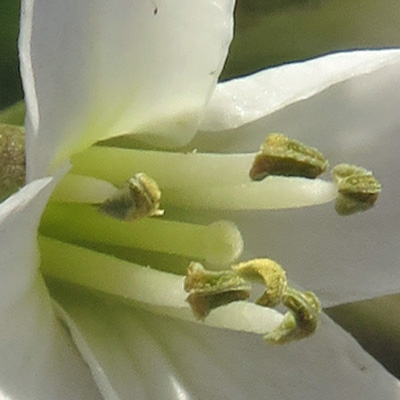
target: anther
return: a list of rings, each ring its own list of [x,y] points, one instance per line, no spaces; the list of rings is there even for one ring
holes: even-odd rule
[[[338,214],[343,215],[349,215],[357,212],[369,210],[375,203],[381,190],[381,184],[373,175],[370,171],[358,166],[346,164],[339,164],[333,168],[332,173],[334,179],[338,186],[338,190],[339,194],[336,200],[335,207]]]
[[[321,305],[316,295],[312,292],[302,292],[292,288],[288,288],[282,298],[282,304],[287,307],[289,311],[285,315],[283,320],[280,326],[266,335],[264,336],[264,340],[270,343],[277,344],[284,344],[295,340],[299,340],[307,337],[313,334],[316,330],[319,324],[319,315],[321,311]]]
[[[237,273],[233,271],[223,271],[219,272],[207,271],[200,263],[192,262],[188,268],[184,286],[185,291],[190,293],[186,300],[190,305],[195,316],[199,319],[204,319],[213,309],[230,303],[234,301],[243,300],[247,299],[250,294],[250,287],[242,277]]]
[[[286,273],[280,265],[274,261],[269,259],[256,259],[240,263],[231,267],[232,269],[240,274],[240,275],[249,279],[254,279],[261,278],[267,289],[263,294],[256,302],[258,304],[265,307],[274,307],[281,303],[283,295],[287,287],[287,282]]]
[[[251,180],[260,180],[269,175],[296,176],[296,177],[315,178],[326,170],[328,166],[328,162],[322,154],[318,150],[291,139],[280,133],[275,133],[268,136],[262,145],[254,160],[250,173]]]
[[[139,173],[134,175],[131,179],[120,188],[117,193],[100,205],[100,210],[113,217],[128,221],[136,220],[144,217],[159,216],[163,215],[164,211],[160,209],[161,192],[156,182],[144,173]]]
[[[237,301],[249,299],[251,287],[249,281],[260,280],[266,285],[266,292],[255,302],[261,306],[271,308],[282,305],[288,309],[281,324],[263,337],[267,342],[275,344],[282,344],[307,337],[313,334],[318,327],[321,308],[320,302],[314,293],[299,291],[288,286],[285,272],[279,264],[272,260],[266,259],[256,259],[234,265],[231,270],[216,272],[206,271],[202,265],[194,262],[190,263],[185,281],[184,288],[189,294],[186,300],[190,305],[196,317],[203,320],[213,309]]]

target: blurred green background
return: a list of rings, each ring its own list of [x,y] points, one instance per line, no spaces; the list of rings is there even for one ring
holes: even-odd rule
[[[1,0],[0,3],[0,109],[17,101],[23,97],[19,76],[17,52],[18,23],[19,13],[19,0]]]
[[[291,61],[309,58],[333,51],[358,48],[389,47],[400,45],[400,0],[394,0],[237,0],[236,13],[235,38],[232,44],[228,60],[221,79],[227,79],[234,76],[243,75],[269,66]],[[18,73],[17,54],[17,44],[19,9],[19,0],[0,0],[0,109],[23,97]]]
[[[337,50],[400,46],[400,0],[238,0],[236,11],[235,37],[222,79],[246,74],[270,66],[292,61],[305,59]],[[383,298],[338,307],[328,310],[329,314],[346,329],[354,335],[363,347],[383,363],[394,374],[400,378],[400,322],[397,317],[400,309],[400,296],[387,296]],[[0,110],[22,98],[22,92],[18,71],[17,48],[19,0],[0,0]]]
[[[395,0],[242,0],[237,0],[236,15],[236,33],[224,74],[225,78],[245,74],[265,67],[295,60],[301,60],[334,51],[361,48],[386,47],[394,47],[400,45],[400,1]]]

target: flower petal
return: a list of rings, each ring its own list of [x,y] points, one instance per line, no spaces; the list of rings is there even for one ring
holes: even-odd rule
[[[400,60],[400,50],[377,50],[371,51],[367,50],[332,54],[304,62],[293,63],[261,71],[243,78],[235,79],[218,85],[206,108],[205,114],[201,124],[201,130],[210,131],[232,129],[261,118],[298,101],[305,99],[337,83],[375,70]]]
[[[68,336],[54,316],[49,295],[41,277],[37,272],[38,256],[36,245],[36,232],[41,213],[53,186],[51,177],[33,182],[1,204],[0,209],[0,252],[1,256],[0,273],[0,330],[1,334],[0,349],[0,398],[12,399],[60,400],[65,399],[99,399],[99,395],[87,368],[80,358]]]
[[[400,188],[399,184],[400,166],[398,151],[400,145],[398,104],[400,100],[400,66],[397,64],[337,85],[305,101],[297,103],[270,116],[226,134],[231,147],[238,146],[240,150],[247,147],[257,146],[257,142],[262,141],[266,132],[280,130],[301,141],[314,145],[324,152],[332,166],[343,161],[361,165],[373,171],[384,187],[374,208],[368,212],[347,217],[338,216],[331,205],[299,210],[281,211],[261,215],[260,213],[241,215],[236,221],[245,240],[245,257],[266,255],[277,260],[287,269],[289,277],[306,288],[316,291],[326,306],[370,298],[399,291],[400,279],[398,268],[400,233],[399,227],[400,215]]]
[[[204,400],[217,398],[223,400],[261,399],[288,400],[300,398],[334,400],[339,398],[353,400],[383,398],[397,400],[400,392],[399,382],[385,371],[380,365],[361,349],[355,341],[339,327],[325,317],[320,329],[313,338],[291,345],[274,347],[265,345],[260,337],[201,326],[156,315],[110,301],[104,301],[87,294],[84,298],[67,296],[68,300],[62,302],[69,316],[64,314],[78,346],[97,377],[103,396],[107,399],[127,400],[131,398],[153,400],[191,399]]]
[[[166,144],[182,144],[191,139],[197,129],[199,117],[214,88],[225,59],[232,34],[233,0],[162,0],[146,1],[116,0],[74,1],[24,0],[23,5],[20,44],[20,54],[28,117],[28,167],[30,179],[43,175],[54,158],[61,160],[101,139],[128,133],[153,135],[153,141]]]

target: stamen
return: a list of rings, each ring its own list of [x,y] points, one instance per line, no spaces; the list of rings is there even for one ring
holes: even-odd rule
[[[267,289],[261,297],[257,300],[257,304],[267,307],[275,307],[280,303],[283,295],[287,288],[287,282],[286,273],[280,265],[273,260],[265,259],[256,259],[240,263],[236,265],[232,266],[233,270],[248,278],[253,279],[261,277]]]
[[[89,176],[77,175],[69,173],[60,182],[53,193],[51,200],[61,202],[70,202],[94,204],[102,204],[101,209],[108,214],[117,218],[127,220],[132,220],[147,216],[161,216],[165,213],[159,209],[161,193],[156,182],[145,174],[141,173],[137,174],[119,188],[106,181],[94,178]]]
[[[291,139],[282,134],[275,133],[268,136],[262,145],[254,160],[253,165],[250,171],[250,177],[254,180],[260,180],[269,175],[295,176],[309,178],[315,178],[326,170],[328,166],[328,162],[323,155],[318,150]]]
[[[333,201],[337,195],[337,188],[335,184],[318,179],[314,180],[299,178],[277,177],[269,177],[261,183],[249,182],[240,185],[222,186],[206,186],[196,185],[172,188],[163,190],[163,204],[169,207],[190,207],[196,209],[213,209],[246,210],[293,208],[321,204]],[[57,201],[91,203],[101,203],[116,192],[115,187],[107,182],[92,178],[72,174],[68,174],[57,187],[52,199]]]
[[[119,296],[123,298],[160,306],[181,308],[185,306],[183,288],[183,277],[169,273],[159,271],[121,260],[111,256],[96,252],[87,249],[39,235],[39,244],[41,251],[41,271],[46,276]]]
[[[157,181],[163,193],[163,201],[164,207],[188,207],[200,209],[216,209],[239,210],[293,208],[325,203],[334,200],[337,195],[337,186],[329,182],[299,178],[277,177],[270,177],[261,183],[251,182],[248,173],[255,154],[218,155],[214,154],[188,153],[186,154],[101,147],[95,147],[76,155],[72,159],[74,173],[87,175],[106,180],[118,185],[127,180],[133,173],[144,171]]]
[[[274,261],[267,259],[257,259],[231,266],[232,270],[216,272],[206,271],[200,264],[194,263],[190,264],[185,282],[185,290],[190,293],[186,300],[191,306],[195,316],[200,319],[204,319],[210,311],[224,305],[241,300],[249,297],[250,287],[247,283],[249,279],[262,278],[267,288],[263,295],[257,300],[257,304],[270,308],[282,304],[289,309],[280,325],[275,329],[266,334],[264,338],[268,343],[281,344],[307,337],[313,334],[318,326],[319,320],[318,316],[321,311],[321,305],[315,294],[311,292],[302,292],[287,286],[286,272]]]
[[[41,270],[45,277],[59,280],[116,296],[121,299],[132,301],[155,312],[186,320],[197,321],[185,299],[187,294],[183,289],[184,277],[151,269],[84,248],[52,239],[39,235],[39,244],[41,252]],[[246,302],[239,301],[216,309],[211,313],[205,322],[208,326],[258,333],[258,334],[275,329],[282,322],[283,316],[275,310],[262,307]]]
[[[347,164],[340,164],[333,168],[332,173],[335,181],[337,182],[339,194],[335,204],[335,208],[338,214],[343,215],[350,215],[354,213],[370,209],[375,203],[381,190],[381,185],[371,172],[361,167]]]
[[[214,309],[222,305],[228,304],[234,301],[247,299],[250,295],[250,287],[243,278],[233,271],[228,271],[214,272],[205,270],[201,264],[192,262],[188,268],[187,275],[185,281],[184,288],[189,294],[186,300],[190,305],[196,317],[202,320]]]
[[[164,211],[160,210],[161,192],[156,182],[147,175],[143,173],[136,174],[113,195],[111,197],[101,204],[100,209],[104,212],[109,215],[123,220],[130,221],[136,220],[144,217],[159,216],[163,215]]]
[[[131,223],[112,218],[98,211],[96,207],[83,204],[66,204],[53,202],[48,204],[41,221],[40,232],[48,236],[74,243],[87,243],[94,242],[158,252],[185,256],[191,259],[201,260],[214,264],[230,264],[240,256],[243,248],[243,243],[240,233],[234,224],[224,221],[217,222],[210,225],[199,225],[165,220],[145,218]]]
[[[317,329],[319,322],[319,318],[318,317],[321,311],[321,306],[319,300],[313,292],[301,292],[292,288],[288,288],[282,298],[282,304],[286,306],[290,311],[285,314],[283,322],[279,327],[265,335],[264,338],[268,343],[279,344],[283,344],[288,343],[294,340],[299,340],[307,337],[313,334]]]
[[[275,307],[281,303],[289,309],[285,316],[281,325],[273,331],[265,335],[264,339],[268,342],[278,344],[282,344],[301,339],[313,334],[317,328],[319,321],[318,316],[321,311],[321,306],[319,301],[315,294],[311,292],[302,292],[287,286],[287,281],[286,274],[282,267],[273,260],[265,259],[254,259],[231,267],[243,276],[253,278],[257,275],[262,278],[267,288],[263,295],[257,300],[257,304],[267,307]]]

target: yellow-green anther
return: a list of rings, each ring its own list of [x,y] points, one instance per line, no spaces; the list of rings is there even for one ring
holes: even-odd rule
[[[24,185],[25,181],[25,172],[26,168],[25,159],[25,144],[24,129],[21,127],[4,124],[0,124],[0,201],[7,197]]]
[[[260,280],[266,285],[267,289],[264,293],[256,302],[260,306],[271,308],[282,305],[288,309],[280,326],[263,337],[267,342],[275,344],[282,344],[308,337],[314,333],[318,326],[321,307],[319,300],[313,292],[302,292],[288,286],[285,272],[279,264],[269,259],[256,259],[234,265],[231,270],[216,272],[207,271],[201,264],[193,262],[189,266],[184,285],[184,290],[190,294],[187,299],[196,317],[203,320],[212,310],[235,301],[244,300],[249,297],[251,288],[248,281]]]
[[[139,173],[134,175],[131,179],[120,188],[117,193],[100,205],[100,209],[107,214],[116,218],[127,221],[131,221],[150,216],[162,216],[164,211],[160,209],[161,192],[156,182],[144,173]]]
[[[321,305],[316,295],[312,292],[302,292],[292,288],[288,288],[282,298],[282,304],[286,306],[289,310],[285,315],[284,319],[279,327],[265,335],[264,338],[267,342],[275,344],[284,344],[295,340],[299,340],[307,337],[313,334],[316,330],[319,324],[319,315],[321,311]]]
[[[233,271],[228,271],[214,272],[205,270],[200,263],[193,262],[189,265],[184,285],[184,290],[190,294],[186,300],[190,305],[195,316],[199,319],[204,319],[213,309],[230,303],[234,301],[243,300],[249,298],[251,286],[237,273]]]
[[[343,163],[335,166],[332,170],[332,174],[336,182],[339,183],[340,181],[353,175],[371,175],[371,172],[364,168],[359,166],[348,164]]]
[[[268,136],[262,145],[254,160],[250,173],[250,177],[254,180],[260,180],[269,175],[296,176],[296,177],[315,178],[326,170],[328,166],[328,162],[323,155],[317,149],[305,145],[297,141],[290,139],[283,134],[275,133]]]
[[[333,168],[332,173],[334,179],[338,186],[338,192],[339,194],[336,200],[335,208],[339,215],[350,215],[354,213],[367,210],[372,207],[375,203],[381,190],[381,184],[373,175],[370,171],[358,166],[346,164],[339,164]]]
[[[275,307],[281,304],[290,309],[285,315],[283,322],[277,329],[269,333],[264,337],[266,341],[279,344],[287,343],[293,340],[298,340],[311,335],[317,329],[318,323],[318,316],[321,310],[320,302],[313,292],[302,292],[289,287],[287,283],[286,273],[280,265],[274,261],[269,259],[254,259],[231,267],[242,276],[248,279],[260,278],[261,277],[267,288],[263,295],[257,300],[257,304],[267,307]]]
[[[231,267],[231,268],[245,278],[250,279],[257,279],[261,278],[266,285],[267,289],[257,301],[256,303],[262,306],[269,307],[274,307],[281,303],[283,294],[285,293],[287,286],[287,282],[286,273],[280,265],[274,261],[269,259],[256,259],[240,263]]]

